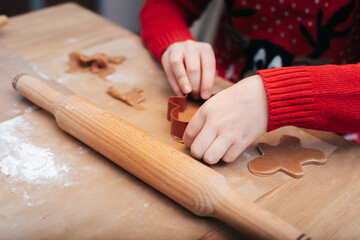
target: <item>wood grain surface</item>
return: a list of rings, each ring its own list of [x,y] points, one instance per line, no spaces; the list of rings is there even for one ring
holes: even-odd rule
[[[58,126],[63,130],[109,159],[113,162],[156,189],[198,216],[215,217],[250,237],[257,239],[295,239],[306,238],[303,233],[281,219],[251,202],[246,200],[234,192],[225,180],[224,176],[178,150],[152,136],[126,121],[111,114],[88,100],[78,96],[68,96],[63,94],[41,81],[29,75],[21,73],[14,77],[13,87],[26,98],[38,106],[54,115]]]
[[[70,171],[62,173],[60,179],[40,184],[35,182],[18,181],[0,172],[1,193],[0,198],[0,238],[13,239],[25,238],[30,239],[98,238],[115,239],[239,239],[245,236],[217,220],[198,217],[164,196],[59,129],[51,115],[41,110],[19,112],[17,118],[10,114],[15,105],[5,97],[0,115],[0,127],[9,125],[15,121],[21,120],[22,125],[16,127],[16,134],[37,146],[47,148],[55,155],[55,164],[66,166]],[[8,80],[0,81],[1,90],[11,82],[7,69],[18,68],[17,62],[21,62],[38,74],[65,87],[74,93],[90,100],[111,113],[127,121],[164,142],[187,154],[188,150],[181,144],[171,140],[169,133],[169,124],[166,118],[167,97],[172,94],[162,70],[147,51],[139,37],[93,13],[73,4],[65,4],[39,11],[14,17],[0,30],[0,42],[12,51],[15,61],[8,61],[1,56],[0,62],[9,64],[0,74]],[[252,201],[288,222],[315,239],[360,239],[360,198],[359,194],[360,178],[359,147],[331,133],[312,131],[287,126],[267,134],[255,141],[234,163],[211,166],[213,170],[223,175],[233,190],[245,199]],[[305,147],[312,147],[324,151],[329,161],[323,166],[305,166],[305,176],[300,179],[294,179],[281,173],[266,177],[253,176],[247,169],[248,162],[259,154],[255,146],[259,141],[276,145],[283,134],[294,135],[300,138]],[[66,74],[69,53],[76,50],[88,54],[102,52],[112,56],[125,55],[128,60],[116,67],[116,72],[109,77],[110,82],[105,82],[93,75],[86,73]],[[105,91],[111,84],[127,91],[135,86],[144,89],[146,101],[142,104],[146,110],[138,111],[107,95]],[[218,79],[216,86],[219,90],[230,85]],[[9,98],[14,98],[15,91],[8,94]],[[25,64],[21,57],[30,63]]]

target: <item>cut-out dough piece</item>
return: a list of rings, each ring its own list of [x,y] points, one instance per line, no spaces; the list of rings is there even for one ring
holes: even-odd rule
[[[279,144],[275,146],[263,143],[260,143],[256,146],[263,155],[252,160],[249,164],[249,169],[253,174],[258,175],[269,175],[273,174],[278,171],[281,171],[295,178],[299,178],[303,176],[304,172],[302,166],[303,165],[314,163],[315,164],[325,164],[327,158],[325,154],[319,150],[303,148],[299,138],[287,135],[283,135],[281,139]]]
[[[108,57],[102,53],[97,53],[91,56],[87,56],[78,52],[73,52],[69,54],[69,58],[70,68],[65,72],[70,73],[79,71],[86,72],[90,72],[98,75],[103,81],[108,81],[107,76],[111,74],[115,71],[115,67],[110,67],[109,63],[120,64],[127,58],[123,56],[115,57]]]
[[[138,105],[142,102],[146,100],[145,99],[143,95],[142,96],[143,90],[139,88],[133,88],[129,91],[124,93],[121,93],[111,86],[107,89],[106,93],[113,97],[117,99],[119,99],[125,102],[131,106],[138,110],[145,110],[145,108]]]

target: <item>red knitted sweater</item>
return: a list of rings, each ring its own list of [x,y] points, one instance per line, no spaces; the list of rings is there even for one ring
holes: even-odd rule
[[[235,82],[246,76],[257,72],[262,77],[268,97],[269,115],[269,131],[282,126],[290,125],[327,131],[344,132],[360,131],[360,64],[350,64],[357,63],[360,56],[360,12],[359,3],[355,0],[313,0],[309,1],[291,0],[226,0],[224,13],[220,21],[214,46],[217,62],[217,73],[221,76]],[[158,60],[169,45],[175,42],[194,39],[189,31],[188,27],[206,8],[208,0],[148,0],[144,5],[141,14],[142,36],[149,49]]]

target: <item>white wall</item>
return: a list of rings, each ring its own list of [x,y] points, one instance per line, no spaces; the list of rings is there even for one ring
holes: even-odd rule
[[[139,22],[141,8],[145,0],[98,0],[99,13],[105,17],[121,26],[126,28],[131,31],[137,34],[140,34],[140,20]],[[221,11],[223,8],[223,0],[212,0],[211,4],[209,5],[207,10],[202,16],[199,20],[194,23],[191,29],[192,34],[199,40],[208,42],[212,43],[213,38],[215,33],[216,26],[220,16]]]
[[[218,22],[221,16],[222,11],[224,8],[224,1],[222,0],[212,0],[210,4],[208,6],[206,10],[199,19],[195,22],[194,23],[191,28],[191,32],[197,40],[211,43],[212,44],[216,33],[217,27]]]
[[[140,27],[139,18],[140,10],[143,4],[144,0],[99,0],[98,5],[99,3],[99,13],[110,20],[135,33],[138,34],[140,33]]]

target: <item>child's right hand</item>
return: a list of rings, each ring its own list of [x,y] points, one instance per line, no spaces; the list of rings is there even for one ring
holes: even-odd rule
[[[169,82],[176,95],[182,95],[185,93],[192,93],[193,98],[199,98],[199,96],[204,99],[208,99],[211,95],[215,77],[215,71],[216,65],[214,52],[210,44],[202,42],[198,42],[190,40],[171,44],[165,51],[162,56],[161,61]]]

